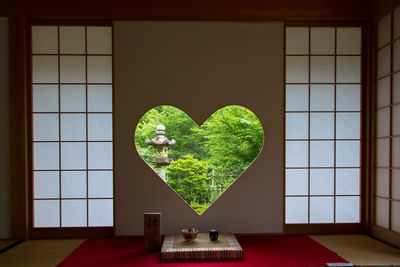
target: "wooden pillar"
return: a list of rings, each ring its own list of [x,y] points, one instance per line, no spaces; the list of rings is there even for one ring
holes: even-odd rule
[[[11,186],[11,237],[17,239],[26,239],[28,236],[28,208],[29,204],[28,195],[28,132],[27,109],[27,92],[26,73],[27,69],[26,58],[26,22],[24,12],[21,10],[14,9],[9,11],[9,48],[10,54],[9,58],[10,62],[10,164]]]

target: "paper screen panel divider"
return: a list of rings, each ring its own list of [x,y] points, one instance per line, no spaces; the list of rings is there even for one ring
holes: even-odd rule
[[[389,230],[388,235],[394,235],[390,233],[400,233],[399,223],[400,211],[399,179],[400,161],[400,129],[399,115],[400,109],[399,93],[400,83],[399,77],[400,65],[399,61],[400,49],[399,41],[400,17],[400,8],[398,7],[382,18],[377,23],[377,44],[376,49],[377,59],[376,88],[377,101],[376,104],[376,151],[375,188],[373,201],[375,202],[373,224],[377,226]]]
[[[112,144],[113,140],[112,117],[112,39],[110,26],[93,26],[82,23],[82,25],[66,25],[62,24],[44,25],[31,24],[32,94],[32,124],[33,134],[32,145],[33,151],[32,180],[32,233],[41,229],[49,232],[48,228],[65,228],[109,227],[113,227],[113,155]]]
[[[362,48],[361,27],[349,27],[331,26],[316,27],[306,26],[286,27],[286,201],[286,224],[310,224],[361,223],[361,172],[361,94],[362,82],[361,68]],[[296,47],[297,42],[301,43]]]

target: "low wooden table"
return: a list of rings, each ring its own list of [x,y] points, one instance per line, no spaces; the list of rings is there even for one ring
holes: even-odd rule
[[[199,233],[195,240],[187,241],[184,239],[182,235],[166,235],[161,250],[161,260],[166,261],[176,261],[199,260],[238,260],[242,259],[243,251],[239,243],[233,234],[219,234],[219,237],[217,241],[211,241],[208,234],[203,233]]]

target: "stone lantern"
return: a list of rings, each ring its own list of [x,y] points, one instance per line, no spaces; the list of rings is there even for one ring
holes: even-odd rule
[[[173,145],[177,142],[174,139],[170,140],[165,136],[165,126],[163,125],[158,125],[157,128],[157,136],[150,140],[150,139],[145,140],[146,144],[152,145],[154,148],[157,156],[151,160],[156,164],[156,167],[160,169],[160,173],[159,174],[164,181],[166,182],[166,177],[165,170],[166,166],[170,164],[173,160],[173,159],[168,157],[168,147],[169,145]]]

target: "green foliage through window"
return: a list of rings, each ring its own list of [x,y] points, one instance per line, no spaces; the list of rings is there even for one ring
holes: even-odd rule
[[[137,125],[135,136],[135,142],[138,153],[154,171],[160,175],[190,206],[200,214],[232,184],[240,175],[256,158],[262,149],[264,138],[262,125],[253,112],[241,106],[231,105],[220,109],[213,114],[200,127],[185,113],[179,109],[171,106],[158,106],[146,112]],[[159,146],[146,143],[147,139],[152,140],[157,134],[157,125],[165,125],[165,136],[170,140],[175,139],[176,143],[172,145],[167,145],[168,151],[161,151]],[[154,159],[164,157],[171,160],[166,164],[160,164]]]

